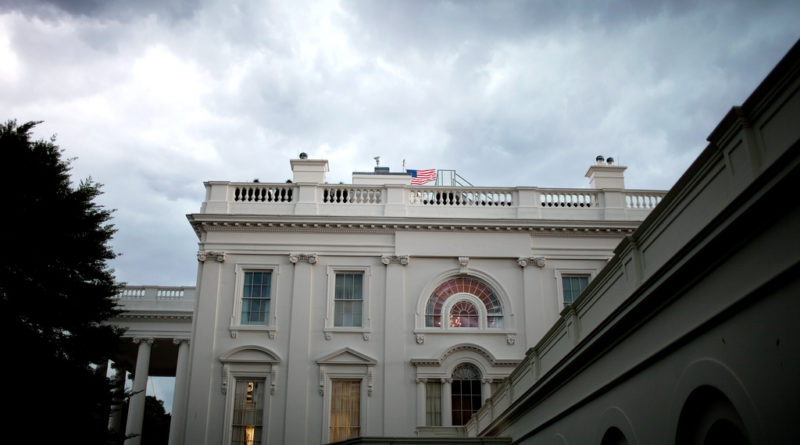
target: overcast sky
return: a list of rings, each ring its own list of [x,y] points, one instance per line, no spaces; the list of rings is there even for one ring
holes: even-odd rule
[[[0,13],[0,119],[43,120],[35,134],[43,139],[53,134],[73,163],[74,180],[90,176],[104,185],[103,205],[116,209],[114,249],[123,255],[112,263],[118,279],[133,284],[195,285],[197,240],[184,215],[198,211],[204,195],[203,180],[282,182],[291,177],[289,161],[302,151],[330,161],[329,182],[350,182],[350,172],[372,170],[375,155],[394,170],[400,170],[404,158],[408,168],[454,169],[477,186],[588,187],[584,173],[597,154],[614,157],[627,168],[626,184],[629,188],[668,189],[705,146],[705,139],[731,106],[740,104],[800,36],[800,1],[689,1],[603,1],[451,2],[417,1],[312,2],[123,0],[35,1],[1,0]],[[8,193],[25,184],[6,184]]]

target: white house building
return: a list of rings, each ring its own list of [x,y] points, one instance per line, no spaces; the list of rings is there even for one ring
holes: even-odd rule
[[[187,216],[199,239],[197,289],[130,288],[123,296],[131,355],[136,352],[134,388],[142,388],[159,345],[164,353],[164,371],[176,374],[171,444],[313,444],[347,440],[353,443],[383,443],[401,436],[420,443],[457,443],[447,438],[488,443],[708,443],[707,437],[735,439],[741,443],[786,442],[799,436],[789,425],[797,412],[800,376],[797,318],[798,215],[797,198],[800,107],[800,58],[796,47],[744,105],[733,110],[710,137],[711,144],[670,192],[625,189],[622,168],[600,157],[588,169],[589,189],[568,189],[411,186],[409,175],[385,172],[353,173],[353,185],[326,185],[327,160],[291,159],[292,183],[207,182],[201,211]],[[140,434],[143,395],[132,398],[127,433]]]

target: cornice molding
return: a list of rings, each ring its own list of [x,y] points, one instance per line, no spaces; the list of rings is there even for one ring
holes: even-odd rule
[[[617,236],[633,233],[641,221],[615,221],[616,224],[600,225],[593,221],[591,225],[579,224],[572,222],[554,222],[530,224],[510,223],[442,224],[432,224],[424,223],[414,224],[338,223],[242,222],[230,221],[192,221],[195,232],[274,232],[311,233],[325,232],[330,233],[393,233],[399,231],[456,232],[464,233],[525,232],[539,236]]]
[[[162,320],[186,320],[191,321],[193,316],[193,312],[187,313],[164,313],[158,312],[136,313],[127,312],[118,315],[114,318],[121,319],[139,319]]]

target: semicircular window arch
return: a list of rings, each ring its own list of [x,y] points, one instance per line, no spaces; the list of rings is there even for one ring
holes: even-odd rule
[[[425,316],[425,327],[441,328],[439,327],[458,328],[472,327],[503,328],[503,310],[500,300],[492,289],[485,283],[473,277],[455,277],[449,279],[438,286],[431,294],[426,305]],[[476,307],[476,303],[482,306],[481,311]]]

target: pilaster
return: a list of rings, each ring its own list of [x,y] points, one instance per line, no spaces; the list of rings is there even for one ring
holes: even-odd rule
[[[384,342],[384,349],[383,368],[384,372],[383,385],[383,436],[402,436],[408,434],[406,425],[401,422],[396,422],[389,413],[399,408],[408,409],[410,400],[408,393],[403,389],[403,385],[391,385],[387,382],[401,382],[406,380],[403,359],[405,357],[406,339],[405,335],[399,334],[412,331],[406,324],[406,318],[397,314],[404,314],[405,288],[405,267],[408,263],[408,256],[394,257],[386,255],[382,257],[382,262],[386,267],[383,334]]]
[[[290,254],[289,261],[294,264],[292,292],[289,298],[291,302],[290,313],[289,347],[286,360],[287,366],[287,375],[286,394],[284,412],[284,426],[285,438],[284,443],[295,443],[300,444],[314,442],[309,436],[309,395],[315,393],[310,386],[310,328],[311,304],[313,269],[318,257],[314,254]]]

